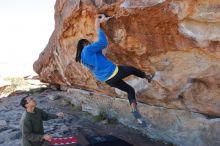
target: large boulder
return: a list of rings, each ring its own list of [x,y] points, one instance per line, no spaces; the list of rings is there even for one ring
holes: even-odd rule
[[[96,42],[97,36],[94,23],[96,14],[102,13],[114,17],[102,25],[102,26],[107,35],[109,44],[105,51],[107,57],[116,64],[131,65],[136,67],[146,72],[156,72],[155,80],[150,84],[142,81],[135,77],[130,77],[126,80],[137,88],[137,100],[147,105],[163,107],[167,109],[180,110],[200,114],[203,116],[217,120],[220,115],[220,50],[219,52],[220,44],[220,1],[218,0],[119,0],[57,0],[55,7],[55,29],[44,51],[40,54],[39,58],[34,64],[34,70],[39,74],[41,81],[61,85],[86,89],[101,93],[113,97],[118,96],[126,99],[126,96],[103,83],[98,82],[87,69],[80,64],[75,62],[76,48],[79,39],[85,38]],[[220,144],[214,135],[210,134],[206,141],[201,141],[201,145],[207,145],[207,142],[214,137],[217,143]],[[181,142],[176,142],[174,138],[167,140],[179,144],[188,138],[185,135]],[[218,126],[220,122],[207,122]],[[193,122],[192,124],[197,126],[201,123]],[[214,127],[208,125],[207,129]],[[197,130],[197,136],[200,134]],[[196,119],[200,119],[199,115]]]

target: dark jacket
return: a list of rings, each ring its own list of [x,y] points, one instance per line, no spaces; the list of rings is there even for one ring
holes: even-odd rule
[[[58,117],[57,115],[53,114],[49,114],[45,112],[41,109],[37,108],[35,108],[33,113],[30,113],[26,111],[23,114],[21,119],[20,124],[22,135],[22,146],[40,146],[44,143],[43,136],[44,135],[43,122],[44,121],[51,119],[54,119]]]

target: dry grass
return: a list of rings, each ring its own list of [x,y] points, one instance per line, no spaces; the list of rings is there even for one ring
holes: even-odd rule
[[[12,78],[6,78],[3,80],[11,82],[11,85],[7,86],[1,93],[1,94],[6,95],[8,95],[16,91],[17,87],[22,86],[28,85],[27,81],[25,81],[25,79],[21,77],[16,77]]]

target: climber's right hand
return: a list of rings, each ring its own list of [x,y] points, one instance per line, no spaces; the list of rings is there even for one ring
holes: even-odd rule
[[[100,22],[100,23],[108,21],[111,17],[107,17],[103,14],[98,14],[96,19],[98,19],[96,20]]]

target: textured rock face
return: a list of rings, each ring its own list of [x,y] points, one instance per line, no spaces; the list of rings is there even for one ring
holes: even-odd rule
[[[200,1],[196,1],[190,0],[192,1],[186,1],[172,2],[171,5],[173,12],[177,14],[180,21],[179,26],[179,31],[183,34],[196,40],[199,46],[202,47],[208,47],[211,40],[212,41],[219,41],[220,39],[219,30],[220,32],[220,16],[219,1],[217,0],[206,1],[198,0]]]
[[[94,22],[96,14],[102,13],[114,17],[102,25],[107,35],[109,44],[105,51],[107,57],[117,64],[132,65],[146,72],[156,72],[155,81],[150,84],[142,81],[135,77],[129,77],[127,81],[138,88],[136,88],[138,100],[149,105],[155,106],[161,106],[165,108],[183,110],[215,117],[220,116],[220,51],[220,0],[119,0],[57,0],[55,7],[55,29],[45,50],[43,51],[34,65],[34,69],[39,75],[42,81],[62,85],[73,86],[87,89],[113,96],[119,95],[120,97],[127,98],[120,91],[116,91],[103,83],[97,82],[90,72],[80,64],[75,62],[76,46],[79,39],[85,38],[94,41],[98,38],[95,30]],[[141,88],[138,84],[144,85]]]
[[[205,146],[209,145],[211,146],[215,146],[219,145],[220,123],[220,119],[208,119],[202,115],[197,113],[194,113],[182,110],[177,110],[143,104],[139,104],[139,108],[142,115],[146,118],[147,127],[145,128],[141,127],[136,123],[134,118],[127,112],[129,109],[128,102],[123,99],[113,98],[103,95],[80,90],[76,89],[69,89],[66,95],[74,104],[82,106],[83,110],[91,113],[96,115],[100,112],[106,112],[109,117],[116,117],[122,123],[128,126],[139,130],[153,138],[157,139],[161,139],[172,142],[176,145],[181,146],[194,146],[196,145],[201,146]]]

